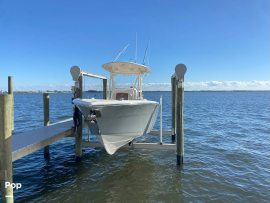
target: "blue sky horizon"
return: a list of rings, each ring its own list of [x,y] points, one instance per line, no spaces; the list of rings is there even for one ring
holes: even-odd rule
[[[0,5],[0,90],[7,90],[7,76],[12,75],[14,79],[15,90],[69,90],[73,83],[69,72],[70,66],[77,65],[84,70],[97,74],[109,76],[100,66],[112,60],[125,45],[130,45],[127,51],[120,57],[121,61],[135,60],[135,33],[138,33],[138,62],[142,62],[146,45],[150,40],[149,53],[149,62],[152,72],[144,78],[144,86],[146,90],[170,90],[170,78],[177,63],[185,63],[188,69],[185,79],[186,90],[270,90],[270,0],[229,0],[223,1],[207,0],[203,1],[195,0],[164,1],[160,0],[140,1],[125,1],[121,0],[111,1],[63,1],[39,1],[29,0],[25,1],[1,0]],[[101,83],[96,80],[88,80],[86,85],[97,88]]]

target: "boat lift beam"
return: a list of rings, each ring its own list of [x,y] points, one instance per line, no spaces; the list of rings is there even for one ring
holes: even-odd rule
[[[120,148],[130,149],[140,149],[157,150],[176,150],[176,145],[174,144],[168,144],[150,143],[141,143],[131,142],[131,144],[124,145],[124,146]],[[83,141],[82,144],[83,147],[90,147],[103,148],[105,147],[101,144],[97,142],[93,142]],[[118,149],[120,150],[122,149]]]
[[[72,66],[70,70],[70,72],[72,76],[73,80],[77,82],[78,81],[80,76],[85,76],[94,78],[98,79],[107,80],[107,78],[103,76],[98,75],[86,72],[82,70],[77,66]]]
[[[104,80],[107,79],[107,78],[103,76],[97,75],[90,73],[86,73],[88,72],[81,71],[81,73],[83,76],[87,76],[90,77]]]

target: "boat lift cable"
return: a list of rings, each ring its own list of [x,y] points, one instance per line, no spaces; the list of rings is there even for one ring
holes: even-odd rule
[[[129,45],[128,43],[118,54],[115,58],[113,62],[117,61],[120,56],[125,52]]]

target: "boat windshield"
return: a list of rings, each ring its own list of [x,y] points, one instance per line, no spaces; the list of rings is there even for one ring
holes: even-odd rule
[[[123,98],[120,94],[121,93],[127,93],[131,96],[128,97],[128,99],[143,99],[142,90],[142,75],[128,75],[114,74],[110,74],[110,80],[109,84],[110,96],[111,99],[115,99],[119,98],[117,96],[118,94]]]
[[[115,84],[115,88],[124,88],[137,87],[138,83],[138,77],[134,75],[123,75],[117,74],[114,76]]]

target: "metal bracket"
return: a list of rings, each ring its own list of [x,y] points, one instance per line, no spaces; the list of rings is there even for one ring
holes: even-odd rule
[[[179,80],[178,81],[178,86],[177,84],[178,88],[183,88],[184,87],[183,80],[181,79]]]

